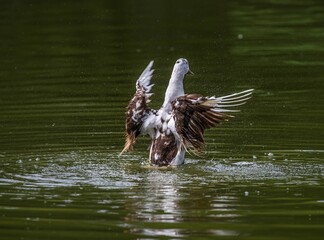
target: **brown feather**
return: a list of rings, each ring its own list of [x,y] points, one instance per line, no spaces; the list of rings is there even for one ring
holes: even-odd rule
[[[186,148],[188,148],[198,152],[202,151],[205,145],[203,136],[205,129],[213,127],[232,116],[222,113],[212,111],[215,105],[215,101],[197,94],[191,94],[179,97],[172,103],[173,109],[173,113],[176,119],[176,130],[179,134]]]
[[[150,158],[153,165],[164,166],[168,166],[175,157],[177,153],[178,149],[177,144],[175,138],[173,134],[162,134],[152,142],[153,146]]]
[[[123,149],[120,154],[120,155],[128,151],[132,151],[137,138],[141,131],[141,129],[143,122],[146,118],[147,114],[150,110],[147,105],[148,96],[145,93],[145,89],[141,88],[139,88],[134,95],[134,96],[129,103],[127,107],[126,115],[125,128],[125,144]]]

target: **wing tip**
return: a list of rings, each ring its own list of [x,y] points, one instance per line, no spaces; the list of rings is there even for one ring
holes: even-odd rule
[[[152,87],[150,84],[152,76],[153,76],[154,70],[152,68],[154,61],[155,60],[151,60],[144,70],[143,71],[140,76],[136,82],[136,89],[139,90],[142,88],[147,89],[149,87],[150,87],[149,90],[150,91]],[[148,92],[147,90],[144,91]]]
[[[132,132],[131,134],[126,134],[126,139],[125,144],[123,149],[119,154],[118,156],[120,157],[122,155],[126,152],[134,150],[133,149],[133,144],[134,146],[136,139],[135,141],[135,136]]]

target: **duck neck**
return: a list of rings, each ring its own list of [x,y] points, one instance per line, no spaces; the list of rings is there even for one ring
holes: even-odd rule
[[[167,112],[171,111],[171,102],[174,100],[178,97],[184,95],[184,85],[183,87],[184,74],[179,73],[175,71],[173,71],[173,72],[170,79],[169,84],[166,91],[164,100],[163,107]]]

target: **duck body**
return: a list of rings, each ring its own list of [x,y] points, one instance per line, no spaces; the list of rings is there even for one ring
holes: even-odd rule
[[[180,165],[184,163],[186,151],[202,152],[205,144],[203,138],[204,130],[214,126],[223,121],[233,117],[226,112],[235,112],[239,110],[231,110],[227,107],[235,107],[244,104],[247,99],[249,99],[254,89],[252,89],[222,97],[204,97],[198,94],[185,94],[183,83],[185,77],[188,73],[192,73],[189,68],[189,64],[186,59],[181,58],[176,61],[173,69],[165,95],[164,101],[162,106],[159,110],[155,110],[148,107],[152,93],[150,92],[153,86],[151,80],[154,70],[152,69],[153,61],[150,62],[139,78],[136,83],[136,91],[127,108],[125,128],[126,130],[126,140],[124,148],[121,153],[122,154],[133,149],[136,139],[140,135],[149,135],[152,140],[150,148],[149,158],[152,165],[159,166]]]

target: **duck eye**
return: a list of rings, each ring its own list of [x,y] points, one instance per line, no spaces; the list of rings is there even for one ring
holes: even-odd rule
[[[176,61],[177,64],[181,63],[180,62],[180,60]]]

